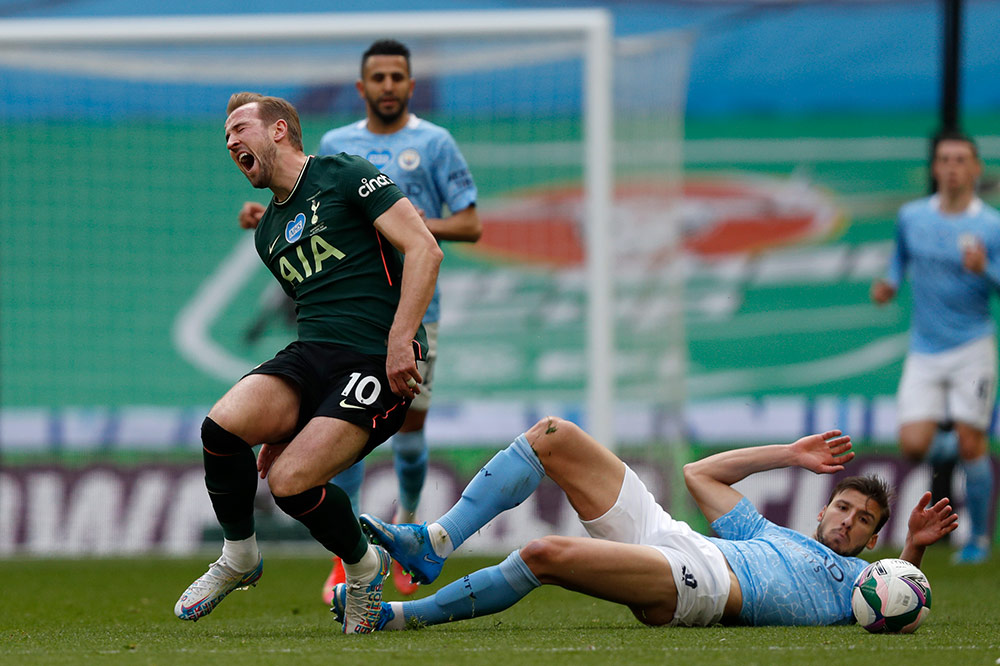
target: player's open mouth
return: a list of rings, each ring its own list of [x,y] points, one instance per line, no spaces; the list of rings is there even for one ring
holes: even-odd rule
[[[255,163],[255,159],[253,155],[248,152],[242,152],[237,155],[237,160],[239,164],[244,170],[245,172],[249,172],[253,167]]]

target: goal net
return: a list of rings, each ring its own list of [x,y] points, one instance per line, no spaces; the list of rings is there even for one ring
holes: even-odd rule
[[[271,281],[235,218],[243,200],[267,201],[268,192],[251,190],[225,151],[222,128],[228,96],[241,89],[285,97],[301,112],[306,150],[314,152],[324,131],[363,118],[364,107],[354,87],[363,50],[376,38],[396,37],[410,46],[416,90],[410,111],[449,129],[469,163],[478,188],[484,236],[477,245],[447,244],[441,278],[442,320],[431,437],[436,443],[499,445],[548,411],[576,419],[606,442],[677,438],[684,395],[685,352],[677,196],[689,39],[673,33],[613,40],[609,15],[601,10],[194,17],[0,22],[0,219],[0,262],[5,280],[0,302],[4,437],[9,451],[194,451],[204,410],[234,381],[289,341],[295,333],[268,291]]]

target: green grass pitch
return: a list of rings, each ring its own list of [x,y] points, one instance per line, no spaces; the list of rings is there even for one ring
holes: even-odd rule
[[[266,557],[264,576],[256,589],[231,594],[210,616],[191,624],[172,617],[173,603],[187,584],[204,570],[210,559],[15,559],[0,562],[4,601],[0,615],[0,663],[7,664],[318,664],[511,664],[728,664],[751,665],[876,663],[918,665],[995,664],[1000,657],[1000,569],[995,555],[987,564],[958,568],[948,565],[949,549],[941,547],[929,550],[923,565],[933,589],[933,612],[914,635],[870,635],[857,626],[806,628],[775,627],[647,628],[634,621],[626,608],[559,589],[543,587],[512,608],[497,615],[415,631],[346,637],[319,599],[318,585],[327,572],[327,561],[321,557]],[[447,565],[440,580],[447,582],[498,559],[455,557]]]

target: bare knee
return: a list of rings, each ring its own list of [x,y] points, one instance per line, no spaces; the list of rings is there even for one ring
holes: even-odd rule
[[[931,444],[936,426],[924,428],[905,426],[900,430],[899,437],[899,446],[901,454],[910,461],[916,463],[921,462],[926,456]]]
[[[988,440],[985,432],[968,425],[959,423],[956,428],[958,437],[958,450],[960,458],[967,461],[976,459],[985,454],[988,450]]]
[[[559,417],[549,416],[541,419],[525,433],[526,438],[544,466],[548,469],[548,465],[557,460],[561,455],[565,455],[570,444],[583,432],[581,428],[575,424]]]
[[[288,497],[299,494],[317,485],[304,474],[297,472],[291,465],[281,464],[280,457],[270,469],[267,476],[269,490],[275,497]]]
[[[926,455],[930,442],[925,442],[923,437],[915,435],[911,433],[901,432],[899,442],[900,453],[908,460],[912,462],[921,462]]]
[[[541,419],[531,428],[526,433],[529,442],[545,439],[550,441],[555,440],[562,440],[573,429],[579,430],[579,427],[575,424],[560,417],[554,416],[546,416]]]
[[[919,463],[923,461],[925,457],[925,453],[923,450],[905,446],[901,442],[900,448],[900,452],[905,459],[912,463]]]
[[[543,584],[561,584],[559,574],[563,569],[569,542],[564,537],[552,536],[547,536],[530,541],[520,549],[520,557],[539,581]]]

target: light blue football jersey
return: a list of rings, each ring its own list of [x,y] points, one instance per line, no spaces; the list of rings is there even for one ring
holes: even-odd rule
[[[392,134],[376,134],[368,131],[366,119],[326,132],[321,140],[318,151],[321,156],[343,152],[364,157],[392,179],[416,207],[422,209],[429,218],[442,218],[445,206],[453,213],[463,210],[476,203],[477,191],[468,166],[455,141],[446,129],[410,114],[409,120],[404,128]],[[438,321],[440,314],[439,290],[437,288],[423,320],[427,323]]]
[[[812,538],[790,529],[776,525],[763,517],[748,499],[744,498],[733,509],[712,523],[712,528],[721,538],[710,537],[711,541],[719,547],[736,576],[742,589],[743,601],[740,617],[745,624],[757,626],[769,625],[798,626],[846,624],[854,621],[851,605],[852,583],[868,563],[858,558],[841,556]]]
[[[941,213],[937,195],[908,203],[900,209],[896,227],[895,247],[886,280],[897,289],[905,277],[910,281],[912,294],[912,310],[910,350],[922,353],[938,353],[993,334],[994,324],[989,311],[990,293],[1000,285],[1000,214],[976,197],[965,212],[955,215]],[[961,244],[969,237],[976,238],[985,245],[988,263],[985,274],[977,275],[963,269]]]

